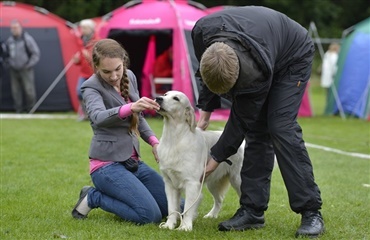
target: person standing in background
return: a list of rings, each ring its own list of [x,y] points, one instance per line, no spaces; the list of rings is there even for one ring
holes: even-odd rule
[[[5,66],[8,56],[8,52],[7,47],[5,43],[6,42],[1,39],[0,40],[0,92],[2,92],[2,81],[4,74]],[[1,98],[0,100],[1,102]]]
[[[78,98],[80,104],[78,112],[78,120],[80,121],[87,120],[87,116],[84,104],[82,100],[82,96],[80,88],[84,81],[88,79],[93,73],[93,70],[91,66],[91,50],[93,43],[98,39],[95,35],[95,22],[90,19],[85,19],[80,22],[81,34],[80,51],[75,54],[73,58],[74,63],[80,66],[80,74],[77,85],[76,90]]]
[[[322,66],[321,77],[321,87],[326,89],[326,94],[328,97],[328,93],[330,88],[334,81],[335,76],[337,71],[337,67],[338,55],[340,49],[340,45],[337,43],[331,43],[329,46],[328,51],[324,54]]]
[[[14,103],[14,106],[16,113],[21,113],[25,111],[29,112],[36,102],[36,93],[34,71],[34,66],[39,62],[40,56],[40,50],[34,38],[28,33],[24,31],[19,21],[14,19],[10,24],[11,36],[7,39],[6,44],[8,51],[7,65],[9,69],[11,84],[11,90]],[[25,95],[25,104],[23,101],[23,95]]]

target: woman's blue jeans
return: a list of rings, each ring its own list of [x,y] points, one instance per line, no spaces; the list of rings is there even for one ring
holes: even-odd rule
[[[140,161],[138,170],[133,173],[129,171],[120,163],[114,163],[103,167],[90,174],[95,187],[88,192],[88,206],[91,208],[100,208],[104,210],[115,214],[125,220],[137,223],[138,224],[155,223],[159,222],[168,215],[167,202],[164,184],[162,177],[153,169],[148,166],[144,162]]]

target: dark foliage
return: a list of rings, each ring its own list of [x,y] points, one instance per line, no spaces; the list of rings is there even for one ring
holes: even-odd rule
[[[207,7],[219,6],[221,5],[230,6],[259,5],[269,7],[284,13],[304,26],[308,27],[310,22],[314,21],[321,37],[332,38],[340,38],[342,31],[365,19],[370,16],[370,5],[368,0],[305,0],[301,1],[295,0],[201,0],[195,1],[202,4]],[[21,2],[45,8],[51,12],[63,18],[72,22],[76,22],[85,18],[91,18],[104,15],[128,2],[127,0],[120,1],[114,0],[65,0],[61,1],[39,0],[18,0]]]

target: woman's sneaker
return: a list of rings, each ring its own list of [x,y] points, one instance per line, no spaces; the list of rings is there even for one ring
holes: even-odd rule
[[[93,187],[89,186],[85,186],[81,189],[79,199],[72,211],[72,214],[73,218],[80,219],[85,219],[90,211],[91,211],[91,209],[88,205],[87,200],[87,196],[90,189],[93,189]]]

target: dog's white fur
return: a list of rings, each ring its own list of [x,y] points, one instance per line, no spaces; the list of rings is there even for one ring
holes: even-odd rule
[[[197,210],[201,200],[202,185],[201,180],[203,176],[206,162],[209,157],[210,148],[216,143],[222,132],[220,131],[203,131],[196,127],[196,123],[194,111],[187,96],[181,92],[177,91],[169,91],[163,96],[157,97],[156,101],[160,104],[161,108],[158,113],[163,116],[164,123],[162,136],[158,145],[159,167],[165,183],[165,188],[168,204],[168,220],[160,225],[161,228],[175,229],[180,214],[180,204],[181,194],[185,193],[185,204],[180,225],[177,229],[187,231],[191,231],[193,226],[193,221],[197,214]],[[232,165],[222,162],[215,171],[206,178],[206,184],[208,189],[213,196],[214,200],[214,205],[210,212],[203,217],[209,217],[216,218],[220,210],[225,195],[231,183],[232,186],[240,197],[240,185],[241,181],[240,174],[244,152],[244,142],[236,154],[230,157]]]

